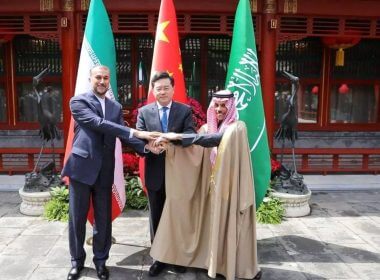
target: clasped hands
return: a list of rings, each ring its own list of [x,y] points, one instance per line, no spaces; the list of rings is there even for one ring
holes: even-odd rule
[[[135,131],[135,136],[139,138],[144,139],[148,141],[146,148],[150,150],[151,152],[155,154],[159,154],[167,150],[168,146],[170,143],[170,141],[178,140],[182,139],[181,134],[179,134],[171,132],[167,133],[157,132],[139,131]]]

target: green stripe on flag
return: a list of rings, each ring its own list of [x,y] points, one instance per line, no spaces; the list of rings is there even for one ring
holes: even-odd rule
[[[254,32],[250,7],[248,0],[240,0],[236,12],[233,33],[232,44],[226,81],[226,88],[232,91],[236,98],[239,119],[245,122],[248,130],[248,136],[251,152],[256,202],[256,207],[259,207],[269,186],[271,169],[270,158],[267,135],[265,124],[265,119],[260,81],[259,69]]]
[[[118,100],[117,91],[116,64],[116,55],[114,39],[112,30],[108,15],[102,0],[92,0],[90,4],[89,11],[87,18],[85,32],[84,36],[86,39],[92,51],[92,53],[89,49],[89,53],[93,59],[96,65],[99,63],[108,67],[109,67],[111,76],[111,87],[116,100]],[[93,54],[96,57],[92,57]]]

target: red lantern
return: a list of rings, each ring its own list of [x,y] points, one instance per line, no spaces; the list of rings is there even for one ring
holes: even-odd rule
[[[338,88],[338,92],[341,94],[347,94],[349,91],[349,86],[348,88],[347,84],[343,83],[345,84],[343,84]]]
[[[322,37],[322,40],[323,44],[330,48],[337,49],[335,65],[338,66],[344,66],[344,49],[351,47],[355,45],[360,42],[360,37],[358,36],[353,36],[351,37]]]
[[[313,86],[312,91],[311,89],[311,93],[317,95],[319,91],[319,87],[317,86]]]

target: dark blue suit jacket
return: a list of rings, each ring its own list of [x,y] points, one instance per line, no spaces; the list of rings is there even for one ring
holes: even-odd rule
[[[192,117],[191,107],[187,105],[173,101],[170,110],[168,122],[168,132],[185,133],[195,133]],[[165,154],[156,155],[151,153],[145,157],[145,184],[148,189],[156,191],[162,187],[165,176]],[[153,101],[153,103],[148,104],[139,109],[136,126],[137,130],[150,131],[156,131],[163,132],[161,125],[157,103]]]
[[[100,102],[92,92],[72,97],[70,104],[70,110],[75,121],[73,145],[71,153],[62,171],[62,176],[67,176],[79,182],[89,185],[93,185],[97,178],[101,168],[105,168],[110,171],[105,173],[109,176],[113,177],[114,171],[114,153],[116,137],[119,137],[122,142],[128,145],[141,154],[144,154],[145,142],[135,137],[129,138],[131,128],[125,127],[122,115],[122,108],[120,104],[107,98],[105,101],[105,117],[103,114]]]

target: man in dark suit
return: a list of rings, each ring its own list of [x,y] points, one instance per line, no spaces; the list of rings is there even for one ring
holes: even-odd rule
[[[156,102],[151,103],[140,108],[138,114],[136,128],[142,131],[175,132],[178,133],[195,133],[192,117],[191,107],[187,105],[173,101],[174,89],[174,79],[166,72],[158,72],[152,77],[151,82],[153,92]],[[145,157],[145,183],[148,193],[150,213],[151,241],[153,239],[159,223],[166,197],[165,190],[165,153],[157,155],[150,154]],[[166,264],[155,261],[149,271],[150,276],[156,276],[161,272]],[[176,272],[183,272],[184,268],[177,268]]]
[[[111,245],[111,211],[112,188],[114,177],[115,158],[114,154],[116,137],[134,149],[140,154],[145,154],[147,147],[145,142],[136,137],[149,139],[149,135],[124,126],[121,104],[105,97],[110,85],[110,70],[105,66],[97,66],[90,70],[90,81],[93,91],[74,96],[70,102],[70,109],[75,122],[73,143],[71,153],[62,171],[62,177],[66,176],[70,178],[69,191],[69,242],[72,266],[67,278],[69,280],[78,279],[83,268],[86,255],[83,247],[85,238],[87,214],[91,197],[94,210],[94,227],[93,244],[94,262],[99,279],[108,279],[109,273],[105,265]]]

